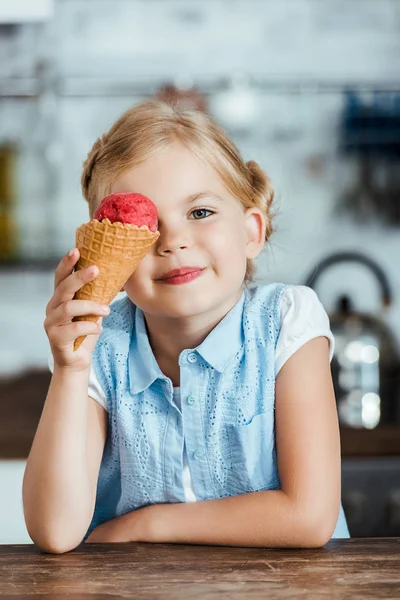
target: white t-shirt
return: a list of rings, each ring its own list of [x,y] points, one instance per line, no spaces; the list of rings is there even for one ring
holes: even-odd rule
[[[334,339],[330,329],[329,318],[315,292],[309,287],[299,285],[287,287],[281,296],[281,327],[276,349],[275,364],[275,374],[277,375],[284,364],[299,348],[312,339],[322,336],[327,337],[330,343],[330,360],[332,360],[334,349]],[[101,404],[108,411],[106,399],[103,391],[92,367],[90,375],[88,395]],[[196,501],[192,485],[186,450],[184,445],[183,456],[183,481],[185,493],[186,502]],[[174,387],[173,399],[179,409],[181,405],[180,387]],[[49,363],[50,370],[53,371],[53,360],[50,354]]]

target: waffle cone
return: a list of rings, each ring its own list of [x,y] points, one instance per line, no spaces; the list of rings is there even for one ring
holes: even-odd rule
[[[99,269],[99,275],[76,292],[74,298],[79,299],[91,300],[108,306],[161,234],[150,231],[147,226],[139,226],[117,222],[112,223],[107,219],[100,220],[94,219],[82,225],[76,231],[76,246],[80,252],[80,257],[76,266],[75,271],[95,264]],[[99,315],[86,315],[73,318],[74,321],[90,321],[95,322],[99,319]],[[74,350],[78,349],[86,336],[81,336],[74,341]]]

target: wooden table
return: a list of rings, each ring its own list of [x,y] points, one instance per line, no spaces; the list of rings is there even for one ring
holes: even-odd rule
[[[42,554],[34,545],[0,545],[0,598],[15,599],[36,598],[55,599],[88,598],[92,600],[108,600],[120,598],[140,599],[207,600],[216,598],[272,600],[286,598],[306,599],[327,598],[361,600],[388,598],[400,599],[400,538],[354,538],[345,540],[332,540],[324,548],[308,550],[176,545],[135,543],[129,544],[83,544],[70,553],[59,555]]]

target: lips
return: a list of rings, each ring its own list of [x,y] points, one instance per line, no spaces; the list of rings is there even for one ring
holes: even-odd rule
[[[171,279],[177,277],[179,277],[193,273],[199,272],[203,270],[203,268],[197,266],[193,267],[192,267],[186,266],[188,267],[177,268],[179,269],[174,269],[166,273],[159,278],[159,280],[164,280]]]

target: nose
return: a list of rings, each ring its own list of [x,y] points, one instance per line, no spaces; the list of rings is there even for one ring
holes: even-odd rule
[[[174,229],[162,227],[159,226],[160,235],[157,241],[156,250],[158,255],[164,255],[173,253],[182,250],[189,248],[189,242],[188,237],[183,228],[175,227]]]

